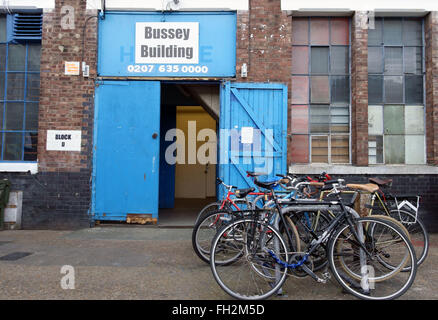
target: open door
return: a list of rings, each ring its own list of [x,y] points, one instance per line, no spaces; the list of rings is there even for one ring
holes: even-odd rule
[[[261,180],[272,178],[277,174],[286,173],[287,166],[287,86],[281,84],[263,83],[233,83],[227,82],[221,85],[220,133],[219,160],[219,176],[225,183],[234,185],[241,188],[254,186],[251,179],[247,177],[246,171],[262,171],[268,174],[267,178],[261,176]],[[219,197],[224,193],[223,188],[218,188]]]
[[[96,92],[94,141],[93,176],[93,199],[92,212],[95,220],[125,221],[129,214],[147,214],[153,219],[158,219],[159,170],[160,124],[160,82],[154,81],[105,81],[99,83]]]

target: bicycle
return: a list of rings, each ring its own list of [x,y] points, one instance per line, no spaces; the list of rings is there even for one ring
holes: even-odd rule
[[[288,269],[299,269],[318,282],[325,283],[328,277],[326,272],[321,279],[312,271],[311,253],[327,242],[327,255],[330,269],[338,282],[345,290],[360,298],[367,299],[392,299],[398,297],[408,290],[414,281],[417,268],[415,252],[408,238],[398,226],[389,221],[373,217],[361,218],[358,213],[344,203],[338,189],[344,188],[342,179],[334,182],[326,182],[332,189],[332,193],[338,200],[325,202],[296,200],[290,202],[288,206],[282,209],[279,204],[271,183],[254,182],[259,186],[271,191],[278,217],[286,227],[284,213],[296,211],[315,211],[331,210],[339,212],[321,234],[313,234],[314,238],[303,252],[289,252],[286,243],[277,228],[268,222],[269,216],[254,210],[250,216],[232,222],[221,229],[216,235],[212,243],[210,257],[210,264],[214,278],[222,289],[230,295],[239,299],[264,299],[279,291],[286,278]],[[226,254],[234,256],[232,263],[227,267],[215,261],[223,261]],[[411,268],[405,273],[399,272],[407,265]],[[291,241],[291,234],[286,230],[287,241]],[[394,248],[394,255],[389,254],[390,248]],[[370,273],[371,266],[376,274]],[[401,278],[400,286],[395,288]],[[223,250],[226,244],[227,250]]]
[[[209,258],[211,241],[218,230],[224,225],[228,223],[233,219],[240,218],[244,216],[246,209],[258,209],[257,201],[260,197],[268,199],[270,195],[264,192],[254,192],[256,188],[239,189],[235,186],[227,185],[219,178],[216,180],[226,188],[227,192],[222,201],[219,208],[215,210],[210,209],[210,210],[202,212],[195,223],[192,233],[192,246],[197,256],[204,262],[209,263],[210,261],[210,256]],[[253,177],[256,176],[265,175],[262,173],[257,173],[247,172],[248,175]],[[256,196],[256,200],[252,202],[248,199],[248,196]],[[295,238],[295,242],[298,242],[298,233],[296,230]],[[233,194],[238,199],[232,199]],[[280,185],[281,179],[278,182]]]

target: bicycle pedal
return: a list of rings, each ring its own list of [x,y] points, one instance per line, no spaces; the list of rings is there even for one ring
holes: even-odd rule
[[[323,280],[324,279],[328,280],[331,279],[331,276],[329,272],[326,272],[322,273]]]

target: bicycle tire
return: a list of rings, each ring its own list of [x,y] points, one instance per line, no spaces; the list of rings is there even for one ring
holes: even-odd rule
[[[351,236],[352,233],[350,225],[345,224],[339,227],[330,238],[328,249],[328,258],[331,270],[335,278],[346,291],[361,299],[376,300],[381,300],[394,299],[405,293],[411,286],[415,278],[417,270],[417,263],[414,248],[405,233],[395,224],[389,220],[371,217],[357,218],[355,221],[364,231],[364,223],[371,230],[377,234],[378,227],[382,228],[378,241],[375,241],[374,234],[365,233],[363,242],[372,256],[373,260],[363,254],[363,251],[357,243]],[[397,270],[392,270],[393,275],[390,277],[381,281],[375,281],[378,277],[376,272],[381,272],[381,265],[377,257],[388,259],[388,245],[382,239],[383,234],[391,240],[393,244],[398,246],[394,252],[404,252],[409,255],[407,263],[409,263],[411,268],[406,272],[401,272],[406,264],[403,257]],[[361,273],[361,278],[360,282],[350,278],[342,272],[346,269],[336,264],[340,258],[350,257],[351,265],[350,269],[361,267],[355,274]],[[363,267],[374,272],[372,276],[364,275]],[[368,285],[372,289],[368,292],[363,291]],[[340,252],[340,245],[345,245],[345,249]],[[380,244],[384,244],[387,246],[378,249]],[[394,241],[394,235],[396,235],[398,240]],[[375,291],[378,284],[379,292]],[[397,258],[395,254],[391,257]],[[349,244],[353,248],[348,248]]]
[[[271,225],[252,219],[239,219],[226,226],[217,233],[213,241],[210,256],[210,265],[214,278],[220,287],[228,294],[237,299],[250,300],[265,299],[278,291],[286,279],[287,273],[287,268],[283,268],[279,265],[268,251],[274,252],[282,261],[288,261],[288,256],[287,247],[279,231]],[[221,259],[222,248],[217,247],[221,242],[223,237],[235,231],[239,236],[232,248],[240,248],[242,254],[239,257],[238,261],[234,261],[232,265],[226,266],[216,263],[217,258]],[[229,236],[226,240],[230,240]]]
[[[404,225],[409,233],[416,252],[417,260],[417,264],[420,265],[424,262],[428,254],[429,248],[429,235],[425,226],[421,219],[413,213],[403,209],[397,210],[390,210],[390,216],[399,221]],[[409,217],[410,221],[414,221],[416,222],[411,224],[408,220],[403,217],[403,215]],[[416,248],[422,248],[418,250]]]
[[[212,210],[213,207],[210,207],[201,214],[197,220],[193,228],[192,233],[192,246],[195,253],[201,260],[207,263],[210,263],[210,256],[211,243],[217,231],[222,227],[223,223],[218,225],[214,224],[209,227],[209,221],[216,219],[218,215],[233,215],[233,212],[238,212],[230,209],[218,210],[220,209]],[[246,205],[246,201],[243,199],[235,199],[234,202],[242,205]],[[220,222],[224,222],[223,220]]]

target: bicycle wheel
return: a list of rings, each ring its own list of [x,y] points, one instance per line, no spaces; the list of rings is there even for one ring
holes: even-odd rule
[[[210,261],[210,256],[211,242],[218,230],[233,219],[235,219],[234,212],[239,218],[243,217],[236,211],[231,209],[219,210],[218,209],[212,210],[213,207],[211,207],[202,213],[195,224],[192,233],[192,246],[197,256],[204,262],[209,263]],[[247,206],[244,199],[235,199],[234,201],[242,210],[246,210]]]
[[[207,205],[203,208],[201,210],[198,214],[196,219],[195,224],[197,223],[200,218],[204,215],[209,214],[207,213],[215,211],[219,209],[220,209],[221,203],[220,201],[216,201],[218,202],[214,202]]]
[[[359,241],[354,235],[353,231],[349,225],[343,225],[333,234],[330,240],[328,250],[328,258],[331,269],[336,279],[344,289],[357,297],[364,299],[377,300],[395,299],[407,291],[414,281],[417,269],[417,263],[414,249],[408,238],[400,228],[390,221],[371,217],[355,219],[355,230],[359,236],[368,253],[362,248]],[[404,267],[409,267],[409,271],[401,272]],[[388,269],[388,265],[393,266]]]
[[[409,232],[410,238],[415,250],[417,258],[417,264],[419,265],[424,262],[427,256],[429,247],[429,236],[427,231],[422,221],[413,213],[406,210],[395,210],[390,210],[390,216],[395,219],[401,222],[407,230]]]
[[[210,259],[210,264],[214,278],[222,289],[234,298],[248,300],[263,299],[267,298],[279,290],[286,278],[287,274],[287,268],[283,268],[276,261],[273,255],[283,261],[288,261],[288,254],[286,245],[279,232],[271,225],[251,219],[240,219],[229,224],[219,231],[213,240]],[[231,265],[227,266],[216,262],[230,259],[235,259]],[[238,255],[238,260],[234,258]]]

